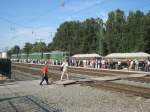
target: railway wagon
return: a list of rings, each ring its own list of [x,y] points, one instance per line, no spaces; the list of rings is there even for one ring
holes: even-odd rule
[[[50,52],[38,52],[27,54],[23,53],[19,54],[12,54],[11,56],[11,60],[19,61],[22,60],[29,60],[27,59],[32,60],[50,60],[48,59],[54,60],[58,60],[58,61],[63,59],[67,57],[68,57],[68,53],[67,52],[57,51],[54,51]]]
[[[64,59],[65,58],[69,57],[69,53],[67,52],[53,51],[50,53],[50,59],[55,60],[59,60],[59,61]]]
[[[11,59],[17,59],[18,58],[17,54],[12,54],[11,57]]]
[[[29,53],[28,55],[24,53],[19,53],[21,54],[12,54],[11,56],[11,60],[17,61],[21,60],[25,60],[28,59]]]
[[[43,58],[43,53],[31,53],[30,55],[29,53],[28,59],[38,59],[39,60]]]

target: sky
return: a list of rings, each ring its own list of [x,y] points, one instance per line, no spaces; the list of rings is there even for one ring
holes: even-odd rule
[[[97,18],[97,17],[101,18],[105,21],[107,20],[107,16],[110,11],[113,11],[119,8],[120,9],[124,11],[127,16],[129,11],[133,11],[140,10],[146,13],[150,10],[150,0],[0,0],[0,51],[5,51],[11,48],[15,45],[19,45],[22,48],[26,42],[34,43],[35,42],[40,42],[40,41],[44,42],[48,44],[48,43],[52,42],[54,36],[56,32],[59,27],[59,25],[66,21],[77,20],[84,21],[85,19],[93,17],[93,18]]]

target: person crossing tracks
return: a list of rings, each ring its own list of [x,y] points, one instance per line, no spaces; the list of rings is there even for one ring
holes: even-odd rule
[[[45,80],[47,84],[48,85],[49,85],[48,78],[48,67],[47,62],[44,67],[43,67],[41,71],[42,71],[42,79],[40,83],[41,86],[44,80]]]
[[[61,66],[62,68],[61,80],[60,78],[61,82],[63,79],[64,74],[66,74],[67,78],[67,80],[69,80],[68,71],[68,60],[65,60],[62,64]]]

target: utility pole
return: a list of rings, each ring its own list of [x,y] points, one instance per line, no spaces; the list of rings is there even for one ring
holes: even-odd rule
[[[69,58],[70,57],[71,47],[71,38],[69,36],[69,32],[67,28],[66,33],[67,31],[66,35],[67,33],[67,37],[69,37],[69,47],[68,45],[69,49],[68,47],[69,54]]]
[[[101,56],[102,54],[102,40],[103,32],[102,34],[103,30],[102,27],[103,29],[102,24],[102,22],[98,17],[97,22],[99,26],[100,30],[98,30],[98,35],[99,33],[98,38],[98,52]]]
[[[100,31],[99,44],[99,54],[102,55],[102,25],[100,25]]]
[[[103,51],[104,47],[103,49],[103,43],[104,37],[103,28],[105,28],[105,23],[101,22],[100,23],[100,31],[99,44],[99,54],[102,55],[103,55],[104,49]]]

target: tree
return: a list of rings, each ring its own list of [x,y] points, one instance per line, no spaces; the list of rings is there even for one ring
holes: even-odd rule
[[[144,18],[145,22],[144,24],[145,38],[145,42],[147,42],[145,46],[146,46],[145,51],[148,53],[150,53],[150,10],[145,16],[145,20]]]
[[[20,47],[17,45],[15,45],[12,49],[12,53],[17,54],[17,58],[19,58],[19,56],[18,56],[20,52]]]
[[[126,48],[124,41],[125,43],[124,39],[125,41],[125,36],[124,36],[125,34],[124,29],[126,20],[125,22],[125,19],[124,12],[118,9],[114,12],[110,12],[108,15],[108,20],[106,22],[106,39],[105,41],[107,45],[108,49],[108,53],[117,52],[125,52],[125,46]]]
[[[45,43],[43,42],[35,42],[32,46],[32,52],[43,52],[47,50],[47,47]]]
[[[46,52],[48,48],[47,47],[45,43],[43,42],[35,42],[32,46],[32,50],[30,51],[35,52],[40,52],[41,54],[41,60],[43,57],[43,52]]]
[[[25,42],[25,45],[23,49],[23,52],[27,54],[27,59],[28,59],[30,52],[31,54],[31,48],[32,50],[33,46],[32,44],[27,42],[26,44]]]
[[[99,48],[99,38],[103,38],[100,35],[100,29],[102,20],[98,18],[97,19],[91,18],[89,19],[88,19],[83,22],[75,21],[65,22],[62,24],[60,26],[57,30],[57,31],[52,43],[50,45],[51,49],[60,50],[64,50],[68,51],[72,54],[79,53],[93,53],[98,52]]]
[[[144,25],[144,13],[140,11],[135,11],[137,12],[129,12],[129,16],[127,18],[127,23],[126,30],[127,28],[126,36],[127,42],[128,44],[127,43],[128,48],[128,52],[135,52],[144,51],[145,48],[147,43],[145,40],[145,36]]]

